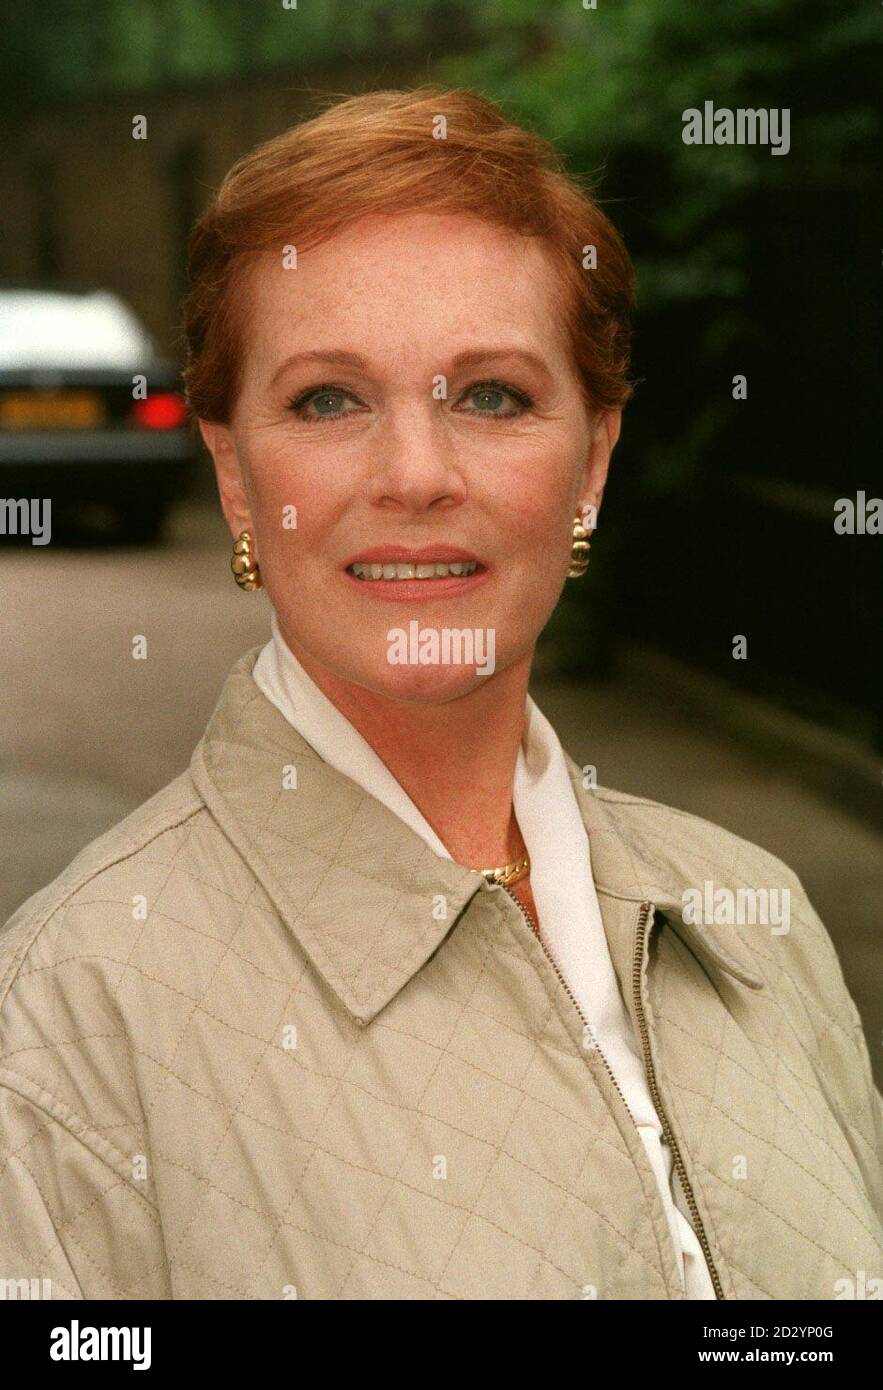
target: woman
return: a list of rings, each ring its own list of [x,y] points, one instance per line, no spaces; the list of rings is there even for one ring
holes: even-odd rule
[[[593,200],[562,172],[550,148],[473,93],[430,88],[347,99],[257,150],[234,167],[193,233],[186,321],[189,399],[214,462],[241,588],[267,590],[273,639],[234,667],[189,770],[87,850],[7,924],[2,944],[1,1276],[49,1279],[55,1298],[837,1299],[880,1270],[880,1107],[859,1022],[830,941],[791,871],[766,853],[701,820],[636,797],[589,788],[526,691],[534,647],[567,579],[581,577],[626,397],[632,272],[619,237]],[[756,903],[779,905],[765,926]]]

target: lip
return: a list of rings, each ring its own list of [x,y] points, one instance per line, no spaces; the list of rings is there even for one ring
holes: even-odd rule
[[[344,562],[343,570],[356,563],[369,564],[398,563],[423,563],[480,562],[478,557],[471,551],[452,545],[439,543],[416,548],[412,548],[395,545],[379,545],[356,553]],[[409,581],[395,581],[400,584]],[[424,583],[433,581],[418,581]]]
[[[439,543],[416,548],[388,545],[372,547],[360,552],[347,561],[342,571],[344,579],[364,596],[384,602],[415,604],[435,600],[457,597],[479,587],[487,578],[489,572],[474,553],[460,547]],[[476,562],[477,568],[473,573],[465,576],[451,576],[417,580],[371,581],[360,579],[349,572],[348,566],[353,564],[414,563],[448,563],[452,562]]]
[[[383,602],[406,603],[410,606],[417,603],[459,596],[478,587],[487,580],[489,573],[487,569],[481,568],[467,576],[452,576],[421,580],[367,581],[359,579],[344,569],[343,579],[362,595]]]

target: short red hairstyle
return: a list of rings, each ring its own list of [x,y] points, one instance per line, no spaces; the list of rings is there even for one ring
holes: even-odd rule
[[[437,212],[470,214],[543,241],[558,271],[562,317],[589,409],[600,411],[620,408],[632,393],[628,375],[631,313],[634,301],[634,272],[623,241],[590,192],[564,170],[560,156],[546,140],[510,121],[496,104],[472,91],[427,84],[412,90],[383,90],[339,100],[235,162],[194,227],[190,240],[184,322],[187,356],[185,379],[191,411],[204,420],[228,423],[237,399],[244,328],[241,272],[262,252],[291,243],[299,253],[326,240],[346,224],[369,213]],[[595,248],[595,268],[584,268],[587,246]]]

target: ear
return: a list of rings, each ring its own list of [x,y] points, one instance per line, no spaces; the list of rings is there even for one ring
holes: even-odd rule
[[[620,409],[595,417],[591,442],[583,473],[577,509],[580,514],[587,508],[594,508],[595,520],[601,506],[608,473],[611,455],[620,435],[622,414]]]
[[[237,538],[242,530],[254,531],[250,508],[245,488],[242,469],[231,432],[227,426],[199,419],[198,424],[203,440],[213,460],[221,505],[233,538]]]

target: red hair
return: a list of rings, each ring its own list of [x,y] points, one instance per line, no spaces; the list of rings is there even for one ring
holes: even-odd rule
[[[496,105],[473,91],[430,85],[412,90],[375,91],[334,102],[317,115],[261,145],[235,163],[192,230],[188,263],[189,288],[184,307],[184,332],[187,346],[186,389],[195,416],[228,424],[237,397],[243,335],[241,275],[260,253],[292,243],[299,253],[326,240],[346,224],[370,213],[437,212],[472,214],[522,234],[541,238],[558,273],[562,318],[589,408],[600,411],[621,408],[633,391],[628,377],[631,310],[634,303],[634,272],[622,239],[588,190],[564,170],[560,156],[546,140],[510,121]],[[596,268],[583,268],[585,247],[596,248]],[[433,136],[444,117],[444,139]]]

